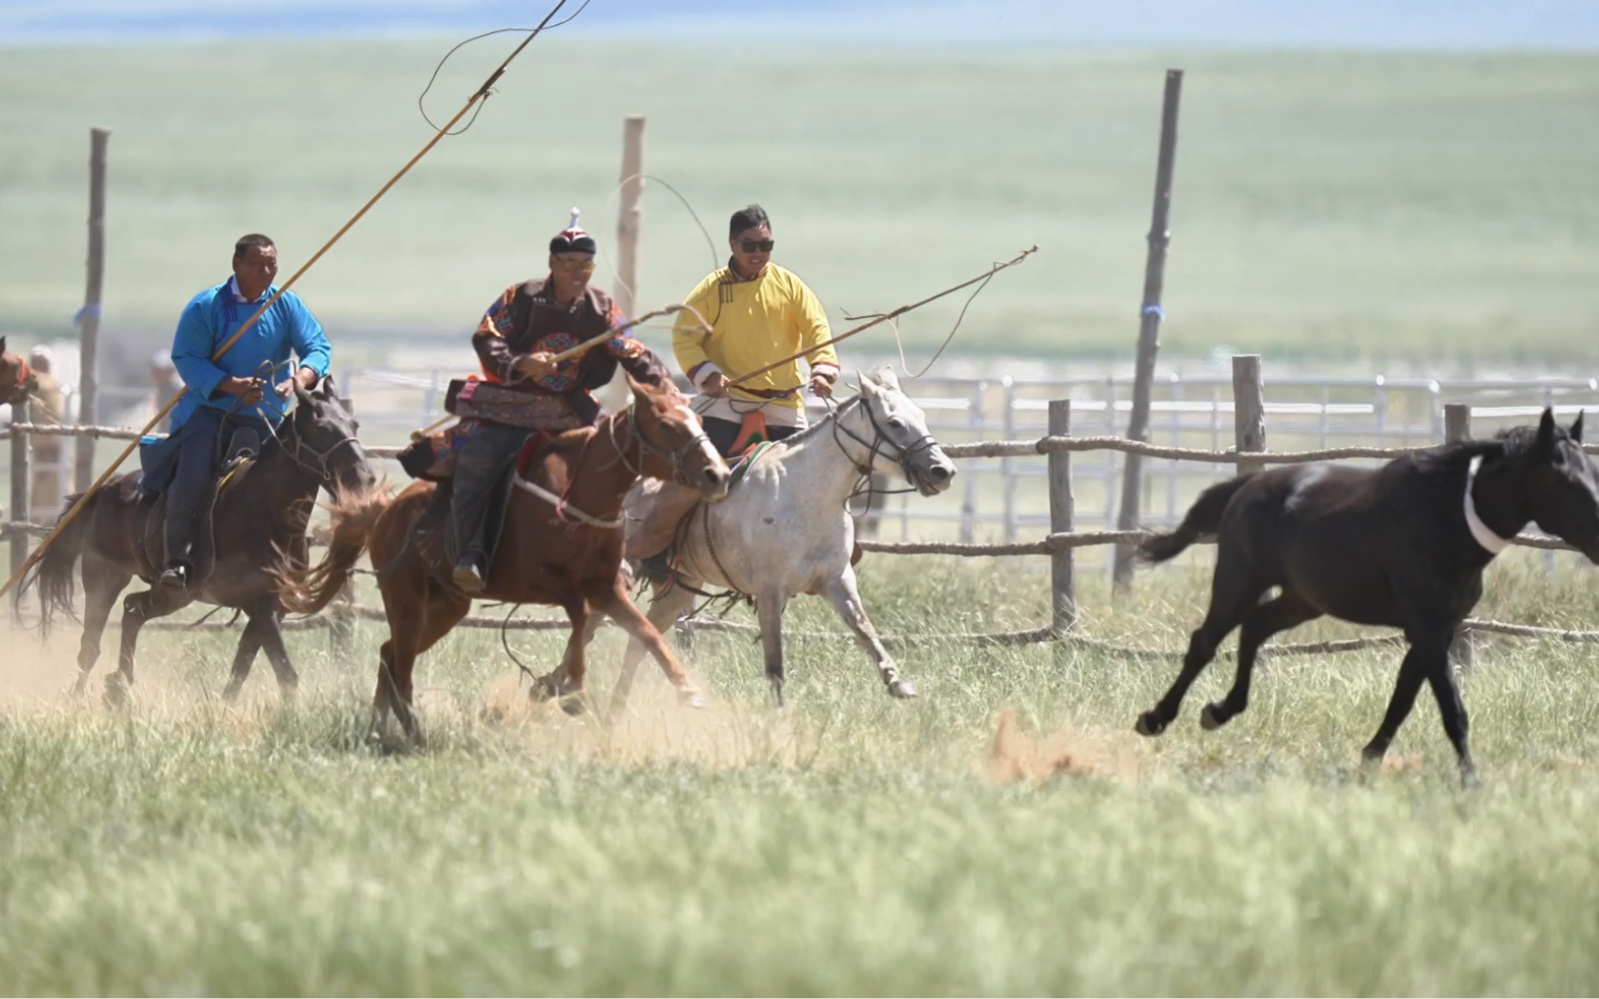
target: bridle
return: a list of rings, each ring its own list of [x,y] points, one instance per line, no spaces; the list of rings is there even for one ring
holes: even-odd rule
[[[354,434],[342,437],[326,448],[319,450],[313,447],[297,432],[280,434],[272,421],[265,419],[264,414],[262,421],[267,427],[270,435],[283,451],[297,466],[317,479],[323,485],[330,488],[336,484],[337,477],[331,461],[333,454],[346,444],[354,444],[359,448],[359,440]],[[314,460],[314,464],[304,458],[307,453]]]
[[[863,395],[858,395],[835,408],[831,416],[832,431],[835,443],[861,474],[845,505],[860,495],[867,496],[867,507],[857,517],[869,513],[874,499],[877,495],[888,495],[916,491],[915,478],[910,461],[914,456],[937,446],[937,440],[928,432],[906,446],[893,440],[888,431],[883,427],[875,410]],[[870,482],[876,457],[885,451],[885,445],[892,447],[896,453],[887,455],[897,462],[907,482],[912,484],[903,489],[878,489]],[[857,403],[866,413],[874,434],[870,442],[843,424],[840,418],[848,407]],[[840,438],[841,433],[866,449],[868,453],[865,464],[856,461]]]
[[[607,421],[610,440],[625,468],[636,477],[644,476],[643,464],[645,454],[652,455],[668,463],[672,469],[672,482],[692,488],[698,487],[684,469],[684,462],[692,452],[702,447],[710,447],[709,438],[701,427],[675,452],[660,447],[647,440],[633,410],[629,409],[612,420]],[[633,449],[637,454],[636,460],[630,460],[627,446],[618,441],[616,426],[625,420],[628,426],[628,435],[634,439]]]

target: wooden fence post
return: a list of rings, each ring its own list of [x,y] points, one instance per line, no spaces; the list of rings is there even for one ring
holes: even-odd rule
[[[1064,635],[1075,625],[1077,611],[1074,578],[1074,551],[1070,548],[1058,548],[1051,552],[1052,619],[1050,628],[1056,637]],[[1047,454],[1051,534],[1070,533],[1073,529],[1074,500],[1072,491],[1070,451],[1052,450]],[[1050,400],[1048,407],[1048,437],[1070,436],[1071,401],[1066,400]]]
[[[619,185],[619,203],[616,221],[616,266],[614,286],[610,289],[622,314],[631,319],[638,304],[638,295],[643,179],[643,148],[646,116],[637,114],[624,116],[623,148]],[[625,374],[619,367],[610,382],[596,393],[603,408],[609,411],[625,408],[632,402]]]
[[[11,472],[10,495],[11,518],[13,522],[31,521],[30,485],[31,481],[30,456],[30,434],[19,427],[30,422],[29,404],[25,401],[11,404],[12,425],[11,434]],[[11,572],[14,576],[23,566],[29,553],[31,536],[25,529],[17,527],[11,537]]]
[[[1470,406],[1466,404],[1445,404],[1444,409],[1444,437],[1446,442],[1453,443],[1470,439]],[[1475,663],[1474,642],[1469,629],[1462,627],[1451,644],[1450,651],[1451,659],[1462,672],[1469,674]]]
[[[106,155],[110,129],[91,128],[91,174],[86,291],[84,304],[79,314],[80,372],[76,422],[80,425],[95,425],[97,421],[97,348],[101,314],[105,256]],[[74,443],[74,489],[80,492],[90,487],[94,472],[95,438],[81,435]]]
[[[1170,240],[1169,217],[1180,97],[1183,71],[1170,68],[1166,77],[1151,228],[1147,238],[1149,244],[1135,364],[1135,377],[1127,440],[1147,441],[1153,379],[1159,343],[1159,327],[1163,313],[1161,303],[1166,252]],[[1123,481],[1118,526],[1123,531],[1140,527],[1142,491],[1142,455],[1127,452],[1123,457]],[[1113,586],[1117,592],[1126,592],[1133,580],[1135,545],[1121,542],[1114,550]]]
[[[1232,360],[1232,374],[1235,414],[1235,438],[1236,450],[1240,455],[1250,452],[1260,452],[1266,450],[1266,431],[1260,355],[1233,355]],[[1263,471],[1266,467],[1264,462],[1253,460],[1239,460],[1236,467],[1237,474]]]

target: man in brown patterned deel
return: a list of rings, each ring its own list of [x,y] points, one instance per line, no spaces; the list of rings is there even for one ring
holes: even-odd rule
[[[619,363],[634,379],[657,384],[670,375],[654,354],[625,331],[575,357],[554,363],[553,356],[626,322],[610,295],[590,284],[597,247],[594,238],[580,227],[575,208],[570,225],[549,241],[549,275],[507,288],[484,314],[472,340],[486,379],[531,395],[530,408],[547,413],[551,430],[595,423],[602,414],[591,392],[609,383]],[[486,520],[497,483],[533,430],[480,420],[458,453],[453,486],[450,550],[454,558],[453,583],[470,596],[482,591],[488,568]]]

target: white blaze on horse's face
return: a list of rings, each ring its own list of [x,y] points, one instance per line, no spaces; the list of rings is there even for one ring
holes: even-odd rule
[[[925,414],[900,388],[892,368],[886,366],[863,376],[860,383],[863,402],[871,418],[875,432],[882,436],[888,446],[880,449],[874,460],[874,470],[902,476],[923,496],[933,496],[950,489],[957,471],[928,428]]]

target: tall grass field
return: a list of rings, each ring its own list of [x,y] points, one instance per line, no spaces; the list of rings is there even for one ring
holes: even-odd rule
[[[68,697],[76,635],[70,628],[42,649],[24,634],[9,635],[0,723],[0,990],[19,993],[206,994],[1558,994],[1590,992],[1599,970],[1593,886],[1599,874],[1599,658],[1592,646],[1485,639],[1464,689],[1484,788],[1463,792],[1432,701],[1422,699],[1382,769],[1362,771],[1357,750],[1376,728],[1397,670],[1398,649],[1263,660],[1250,710],[1218,733],[1199,730],[1197,709],[1231,682],[1226,654],[1196,686],[1177,724],[1159,740],[1140,740],[1130,727],[1176,674],[1176,656],[1122,659],[1083,646],[983,648],[945,636],[904,648],[900,663],[923,697],[894,703],[819,599],[791,605],[788,707],[772,708],[748,637],[700,633],[688,662],[714,702],[700,713],[677,708],[658,674],[644,676],[630,717],[616,728],[527,703],[494,631],[458,632],[423,660],[418,679],[427,746],[400,753],[367,735],[379,626],[363,622],[349,651],[333,650],[323,632],[297,632],[291,648],[305,680],[298,706],[283,709],[264,663],[237,707],[217,703],[234,635],[146,633],[133,706],[119,714]],[[864,564],[863,595],[885,634],[922,637],[1038,624],[1047,612],[1047,579],[1032,562],[871,557]],[[1202,613],[1208,578],[1205,557],[1146,575],[1128,600],[1084,592],[1083,635],[1175,651]],[[1570,627],[1592,626],[1597,606],[1590,571],[1565,562],[1548,578],[1530,553],[1514,553],[1491,571],[1483,616]],[[595,709],[603,710],[622,650],[616,632],[601,632],[589,678]],[[512,648],[538,670],[554,665],[559,635],[511,633]],[[1349,627],[1316,623],[1281,640],[1347,636]]]

